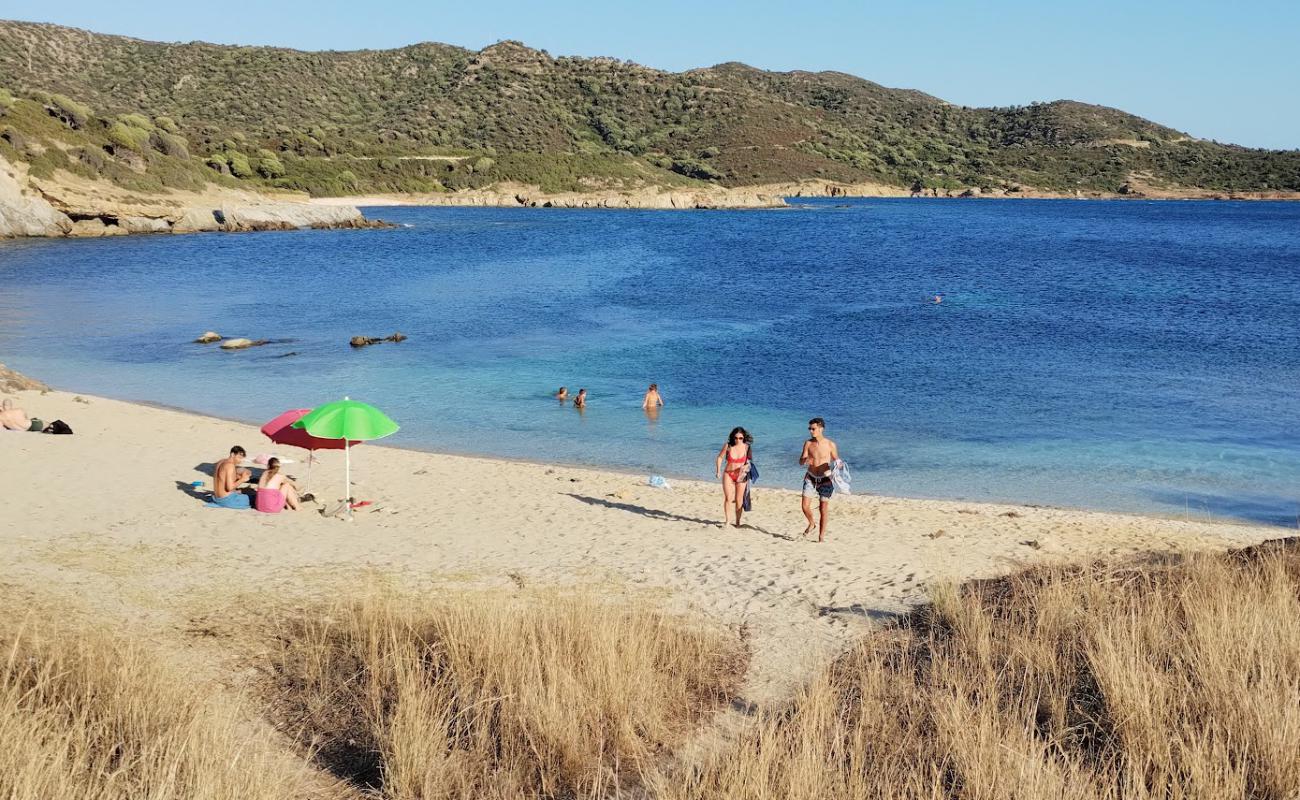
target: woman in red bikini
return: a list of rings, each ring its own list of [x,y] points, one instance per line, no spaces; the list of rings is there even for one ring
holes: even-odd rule
[[[726,443],[718,455],[715,466],[715,472],[722,482],[724,493],[724,524],[732,524],[740,528],[745,489],[749,476],[752,436],[742,427],[736,427],[731,432]]]

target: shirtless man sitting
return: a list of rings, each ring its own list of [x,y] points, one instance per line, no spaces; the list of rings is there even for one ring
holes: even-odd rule
[[[809,421],[810,439],[805,443],[798,463],[807,467],[803,482],[801,506],[808,523],[803,533],[805,537],[818,529],[818,542],[824,542],[827,530],[829,502],[834,492],[832,474],[834,463],[839,457],[836,443],[824,436],[824,419],[817,417]],[[815,523],[812,509],[812,501],[815,496],[819,501],[819,521]]]
[[[251,471],[237,466],[247,454],[241,446],[237,445],[231,448],[229,456],[216,463],[214,473],[214,486],[212,503],[225,508],[238,509],[247,509],[251,508],[249,496],[236,490],[238,485],[251,479]]]
[[[0,428],[17,431],[28,431],[31,427],[31,421],[23,409],[16,407],[12,399],[5,399],[0,405]]]

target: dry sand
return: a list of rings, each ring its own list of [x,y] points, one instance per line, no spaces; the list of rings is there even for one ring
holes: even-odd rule
[[[209,508],[188,488],[236,443],[255,453],[276,451],[254,426],[175,411],[59,392],[27,392],[14,396],[32,415],[70,422],[75,436],[0,432],[0,548],[0,583],[21,589],[47,588],[163,639],[203,626],[202,612],[249,593],[270,591],[291,599],[355,584],[375,572],[420,589],[464,583],[510,591],[521,585],[579,584],[614,593],[646,591],[734,626],[751,641],[754,657],[746,693],[756,703],[778,699],[822,660],[873,624],[926,599],[927,587],[938,581],[1002,574],[1019,565],[1049,559],[1120,555],[1145,550],[1220,549],[1282,535],[1275,529],[1199,520],[1166,519],[1072,510],[856,495],[835,499],[830,543],[801,540],[803,524],[796,492],[758,486],[745,529],[720,528],[721,490],[712,483],[675,482],[669,490],[650,488],[641,477],[588,469],[441,455],[366,444],[353,451],[356,497],[374,501],[350,522],[323,517],[318,506],[276,515]],[[342,495],[343,454],[328,451],[312,469],[311,489],[331,504]],[[279,453],[301,460],[302,452],[280,447]],[[860,489],[869,489],[869,475],[859,475]],[[302,463],[288,470],[303,479]]]

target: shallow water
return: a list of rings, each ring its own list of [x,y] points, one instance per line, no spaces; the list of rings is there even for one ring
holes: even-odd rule
[[[60,386],[127,399],[149,400],[261,423],[281,411],[347,395],[377,404],[404,426],[391,443],[440,450],[603,465],[664,474],[711,477],[714,458],[730,426],[751,430],[765,485],[797,486],[801,471],[795,463],[809,416],[824,415],[862,490],[896,495],[1000,500],[1191,516],[1223,516],[1297,527],[1300,505],[1300,203],[865,200],[812,202],[784,211],[694,212],[393,208],[369,213],[408,226],[397,230],[135,237],[90,241],[23,241],[0,245],[0,360]],[[277,342],[242,353],[188,343],[205,329]],[[560,384],[589,388],[591,406],[583,415],[548,398]],[[648,420],[638,406],[649,381],[659,382],[668,404],[658,420]],[[386,335],[396,329],[411,339],[353,351],[351,335]]]

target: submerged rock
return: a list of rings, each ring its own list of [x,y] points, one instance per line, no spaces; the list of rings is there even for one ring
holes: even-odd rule
[[[245,338],[233,338],[225,341],[221,343],[220,347],[227,350],[244,349],[252,347],[262,346],[270,343],[270,341],[265,339],[257,340],[252,340]]]
[[[194,343],[205,344],[220,341],[223,337],[219,334],[213,331],[207,331],[201,335],[201,336],[194,340]]]
[[[354,336],[350,339],[350,345],[355,348],[365,347],[383,342],[400,342],[406,340],[408,337],[400,332],[396,332],[386,337],[378,337]]]

